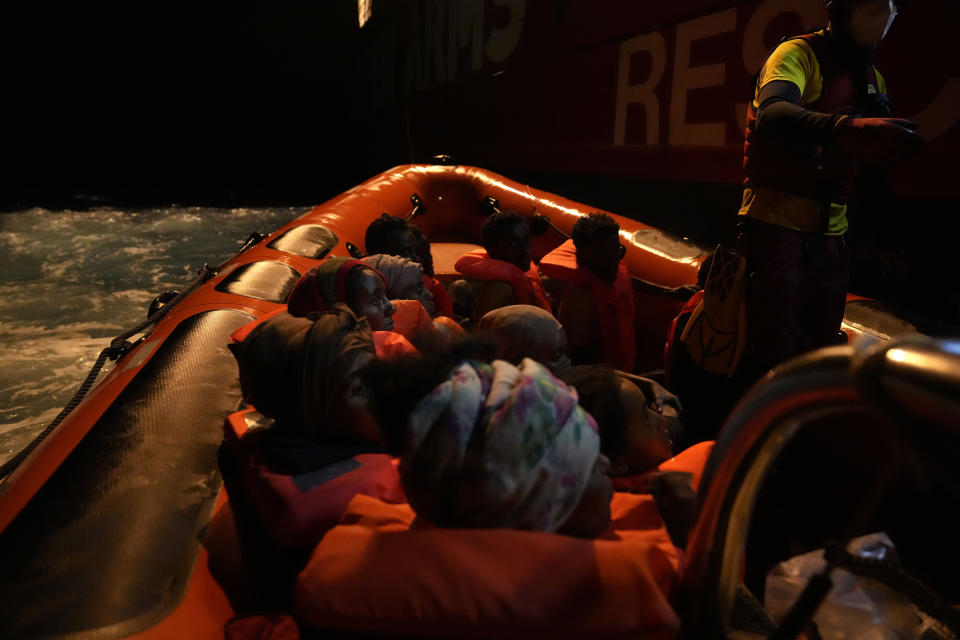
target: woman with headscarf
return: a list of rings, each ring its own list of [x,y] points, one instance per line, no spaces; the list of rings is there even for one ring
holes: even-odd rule
[[[373,331],[390,331],[393,327],[392,316],[396,310],[387,296],[387,281],[380,272],[361,261],[345,257],[333,256],[327,258],[318,266],[307,272],[295,285],[288,299],[288,310],[291,315],[301,317],[330,308],[337,303],[345,303],[354,313],[367,319]]]
[[[374,340],[367,320],[356,316],[345,304],[335,304],[312,319],[295,317],[288,313],[274,315],[254,328],[243,341],[229,346],[238,362],[243,398],[261,413],[275,421],[272,432],[286,438],[314,443],[334,443],[362,448],[378,447],[382,440],[379,428],[366,408],[366,397],[357,372],[375,358]]]
[[[382,431],[367,408],[367,392],[357,372],[374,361],[374,337],[365,318],[359,318],[345,305],[341,303],[308,318],[296,318],[283,311],[257,325],[241,342],[230,346],[239,364],[241,385],[245,400],[274,422],[265,429],[250,429],[237,439],[226,438],[218,458],[232,497],[249,506],[275,545],[300,552],[308,551],[339,519],[350,500],[359,493],[394,503],[405,502],[394,458],[384,451]]]
[[[382,274],[385,280],[387,296],[392,300],[415,300],[420,302],[431,318],[436,314],[436,310],[433,296],[424,285],[422,265],[407,258],[384,254],[378,254],[363,258],[362,262]]]
[[[492,334],[498,346],[498,357],[514,364],[518,364],[525,358],[530,358],[544,364],[556,375],[561,375],[569,368],[571,363],[566,351],[567,345],[566,334],[560,323],[546,310],[530,305],[511,305],[490,311],[481,318],[477,327]]]
[[[404,490],[419,519],[436,526],[460,528],[515,528],[596,538],[609,524],[610,481],[607,475],[609,461],[600,452],[599,436],[593,419],[577,404],[577,394],[554,377],[545,367],[527,358],[518,367],[501,360],[488,363],[463,361],[438,373],[436,363],[377,363],[363,374],[372,391],[374,413],[386,424],[391,445],[401,453],[400,472]],[[442,380],[436,386],[426,389],[432,375]]]

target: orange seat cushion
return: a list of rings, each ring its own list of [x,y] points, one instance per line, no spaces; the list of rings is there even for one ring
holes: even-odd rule
[[[464,277],[457,271],[454,266],[458,259],[468,252],[482,250],[482,246],[470,243],[436,242],[431,244],[431,252],[434,262],[435,278],[444,283]]]

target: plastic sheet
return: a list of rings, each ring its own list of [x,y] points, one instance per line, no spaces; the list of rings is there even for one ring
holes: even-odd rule
[[[831,576],[834,586],[815,614],[814,621],[823,640],[919,640],[924,634],[938,625],[919,611],[907,598],[875,580],[859,576],[842,569],[833,569]],[[826,565],[823,548],[790,559],[775,566],[768,574],[765,587],[765,607],[777,623],[783,620],[811,577],[823,571]],[[885,560],[896,560],[895,545],[885,533],[876,533],[853,539],[847,547],[848,552],[857,556]],[[945,637],[938,634],[931,637]]]

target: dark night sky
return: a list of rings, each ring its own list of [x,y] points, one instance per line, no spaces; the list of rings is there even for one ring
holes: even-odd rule
[[[154,2],[23,0],[3,3],[0,13],[0,84],[4,89],[0,137],[3,141],[2,196],[4,203],[63,197],[79,192],[137,198],[309,200],[334,192],[405,158],[389,134],[371,127],[366,84],[356,76],[357,9],[355,1]]]
[[[740,188],[735,183],[690,185],[620,178],[600,172],[559,173],[497,165],[450,147],[452,138],[498,145],[516,128],[550,121],[541,109],[554,93],[536,91],[530,101],[504,100],[474,73],[433,91],[409,97],[403,77],[405,42],[425,37],[421,27],[433,14],[410,19],[407,0],[375,2],[374,28],[358,29],[356,0],[287,0],[130,2],[118,0],[8,0],[0,5],[0,212],[33,206],[76,207],[95,201],[127,206],[171,203],[254,206],[264,204],[317,204],[389,167],[443,152],[582,202],[628,215],[708,244],[731,239]],[[956,286],[945,263],[953,253],[956,201],[947,199],[903,209],[909,216],[924,212],[937,234],[915,233],[905,243],[909,269],[894,293],[916,307],[935,305],[933,315],[945,313],[937,301]],[[582,34],[576,12],[545,11],[546,2],[528,10],[533,59],[545,63],[531,78],[555,72],[550,53],[537,48],[541,42],[567,46],[569,34]],[[854,289],[877,298],[887,294],[874,283],[878,263],[868,250],[854,274],[868,274]],[[561,3],[555,6],[577,9],[606,29],[611,25],[590,3]],[[486,30],[503,21],[502,10],[489,9]],[[569,28],[551,40],[536,28]],[[524,65],[507,73],[507,83],[523,79]],[[414,133],[436,133],[431,141],[406,132],[411,121]],[[535,144],[547,149],[554,132]],[[925,230],[911,218],[903,228]],[[631,2],[610,4],[639,11]],[[509,153],[499,153],[500,162],[511,162]],[[585,121],[572,109],[577,128]],[[616,55],[616,37],[609,48]]]

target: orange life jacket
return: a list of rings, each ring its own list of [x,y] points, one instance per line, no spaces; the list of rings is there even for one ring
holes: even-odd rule
[[[413,341],[420,332],[432,331],[433,327],[431,319],[422,304],[416,300],[390,300],[396,310],[393,316],[394,325],[393,332],[400,334],[409,340]]]
[[[328,530],[338,524],[348,504],[358,494],[368,495],[388,503],[403,503],[407,500],[401,487],[397,464],[398,460],[387,454],[377,453],[359,454],[307,473],[292,475],[277,472],[262,463],[257,446],[245,446],[247,431],[246,417],[247,411],[234,413],[227,418],[224,428],[225,439],[241,445],[233,448],[239,458],[237,462],[243,494],[274,542],[286,549],[308,549],[315,545]]]
[[[508,529],[441,529],[421,522],[411,527],[415,515],[408,505],[390,505],[359,494],[348,507],[343,521],[321,540],[296,582],[294,609],[304,621],[318,628],[346,628],[377,636],[385,633],[436,637],[461,636],[466,628],[477,637],[637,637],[665,640],[676,637],[681,623],[668,598],[679,581],[683,553],[674,547],[651,496],[615,493],[610,503],[611,526],[595,541],[548,533]]]
[[[708,460],[714,448],[715,441],[705,441],[693,445],[649,471],[637,475],[611,478],[611,482],[615,492],[644,493],[648,492],[652,475],[658,472],[677,471],[691,474],[691,490],[697,492]]]
[[[616,281],[612,285],[604,281],[588,270],[578,267],[576,260],[576,250],[572,240],[568,240],[544,257],[540,264],[540,269],[545,276],[570,284],[588,285],[595,304],[600,331],[603,362],[618,369],[628,372],[632,371],[636,357],[635,306],[630,274],[625,265],[619,265]]]
[[[373,336],[377,357],[381,359],[391,360],[410,355],[418,356],[419,352],[408,339],[399,333],[391,331],[374,331]]]
[[[508,282],[512,286],[517,304],[525,304],[537,306],[553,313],[541,282],[536,266],[531,263],[530,269],[524,272],[514,265],[507,262],[490,258],[485,249],[466,253],[458,259],[454,266],[456,270],[468,277],[484,280],[491,280]]]
[[[424,287],[432,294],[435,306],[437,316],[441,316],[453,318],[453,312],[452,301],[444,286],[435,278],[426,274],[423,274]]]

